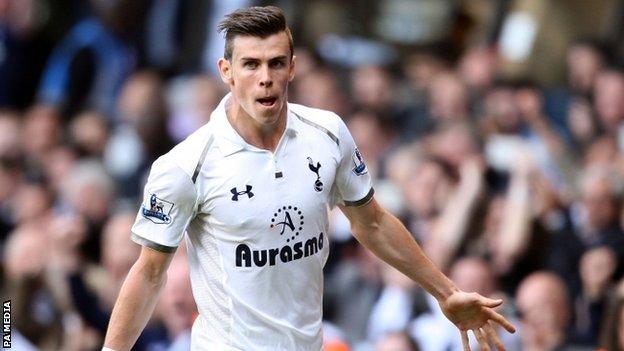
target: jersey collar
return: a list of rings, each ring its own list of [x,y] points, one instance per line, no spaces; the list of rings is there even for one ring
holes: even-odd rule
[[[243,150],[259,150],[245,141],[232,126],[226,116],[225,108],[227,101],[231,98],[231,93],[228,93],[220,102],[211,117],[211,121],[214,121],[215,139],[218,143],[219,148],[225,157]],[[296,135],[298,121],[289,109],[287,112],[287,119],[284,137],[292,137]]]

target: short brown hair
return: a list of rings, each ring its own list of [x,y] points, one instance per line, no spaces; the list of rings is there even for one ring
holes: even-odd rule
[[[264,38],[283,31],[288,35],[291,54],[291,58],[293,55],[294,47],[292,35],[283,12],[279,7],[273,6],[267,6],[263,7],[255,6],[236,10],[228,15],[218,24],[218,31],[224,33],[225,37],[225,43],[224,56],[227,60],[231,60],[233,49],[233,41],[236,36],[242,35],[246,35]]]

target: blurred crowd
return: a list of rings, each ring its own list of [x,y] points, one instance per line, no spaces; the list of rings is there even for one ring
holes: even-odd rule
[[[399,44],[378,36],[375,41],[320,34],[321,29],[339,31],[346,26],[335,13],[335,2],[318,0],[309,2],[275,2],[293,16],[298,73],[288,92],[290,101],[337,112],[347,123],[374,179],[377,200],[403,221],[432,260],[464,290],[506,299],[502,311],[518,328],[517,334],[500,333],[509,350],[624,350],[624,65],[624,57],[599,40],[579,38],[569,41],[554,70],[565,70],[565,78],[547,86],[531,75],[510,76],[503,70],[501,51],[493,40],[455,43],[465,18],[454,13],[453,1],[403,1],[404,5],[429,3],[429,28],[454,25],[441,46]],[[12,299],[13,346],[20,350],[96,350],[101,347],[110,313],[123,280],[141,250],[129,238],[151,162],[205,123],[227,88],[214,74],[214,59],[223,53],[215,28],[218,19],[235,8],[260,3],[255,1],[129,0],[0,0],[0,235],[3,300]],[[346,218],[332,209],[330,234],[331,254],[325,269],[325,350],[427,351],[461,350],[460,334],[442,315],[436,301],[406,277],[373,256],[353,239]],[[177,250],[155,313],[135,346],[136,350],[187,350],[196,309],[191,291],[184,245]],[[349,24],[358,34],[376,36],[356,20],[371,15],[360,6]],[[399,35],[388,18],[376,18],[387,33]],[[389,5],[380,17],[397,14]],[[316,19],[327,25],[310,27]],[[407,5],[402,15],[414,14]]]

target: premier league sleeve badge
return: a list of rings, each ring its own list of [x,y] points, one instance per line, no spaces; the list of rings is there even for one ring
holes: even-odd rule
[[[355,175],[360,176],[368,173],[368,171],[361,154],[357,148],[355,148],[355,149],[352,156],[352,160],[354,164],[354,166],[352,170]]]
[[[167,224],[171,222],[171,217],[170,213],[174,205],[173,203],[159,198],[154,194],[150,194],[149,203],[147,204],[144,203],[141,211],[143,216],[154,223],[159,224]]]

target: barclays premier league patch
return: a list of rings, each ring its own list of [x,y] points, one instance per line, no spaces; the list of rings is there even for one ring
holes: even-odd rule
[[[359,176],[363,175],[368,173],[368,171],[361,154],[357,148],[356,147],[353,153],[352,158],[354,164],[354,168],[352,169],[353,173]]]
[[[174,204],[168,201],[158,198],[155,194],[151,194],[149,200],[149,204],[143,204],[142,209],[142,213],[145,218],[157,224],[167,224],[171,222],[171,218],[170,214]]]

